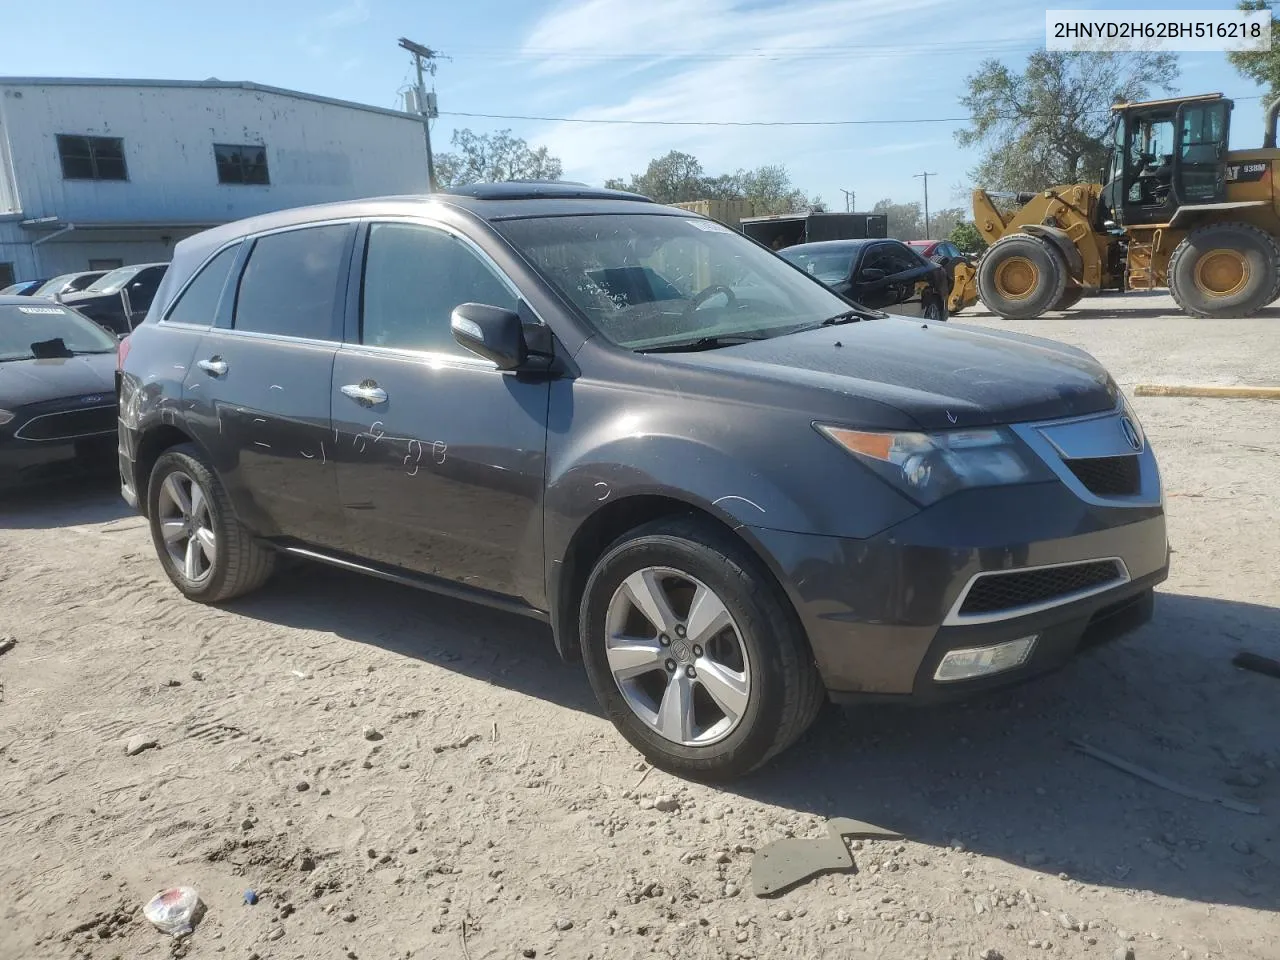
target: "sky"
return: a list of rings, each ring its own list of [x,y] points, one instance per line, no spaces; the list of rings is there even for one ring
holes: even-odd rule
[[[446,150],[455,127],[487,132],[506,128],[562,158],[565,178],[596,184],[643,170],[649,159],[675,148],[696,155],[709,175],[767,164],[785,164],[795,185],[840,210],[850,189],[860,210],[883,198],[921,200],[923,181],[913,174],[929,171],[930,208],[968,204],[969,177],[978,153],[955,146],[956,119],[965,79],[989,56],[1019,70],[1029,52],[1044,46],[1045,8],[1102,9],[1118,5],[1100,0],[982,0],[607,0],[271,0],[254,5],[251,16],[228,16],[226,4],[178,4],[168,0],[58,0],[56,19],[48,4],[7,2],[0,75],[245,80],[386,107],[398,106],[413,73],[409,55],[396,45],[402,35],[445,54],[433,79],[441,113],[431,132],[437,151]],[[1183,53],[1178,91],[1255,98],[1261,91],[1215,53]],[[1239,104],[1231,140],[1236,147],[1260,144],[1262,119],[1255,100]],[[788,127],[669,125],[672,121],[893,121]],[[1140,9],[1230,9],[1222,0],[1125,0],[1124,7]],[[570,120],[663,120],[665,124],[596,124]],[[502,115],[545,119],[500,119],[462,114]],[[47,38],[48,42],[12,42],[14,38]]]

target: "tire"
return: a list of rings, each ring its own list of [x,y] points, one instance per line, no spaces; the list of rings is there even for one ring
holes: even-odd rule
[[[250,592],[269,580],[277,563],[277,553],[257,543],[236,519],[224,487],[195,446],[185,443],[165,451],[154,464],[147,489],[149,523],[155,551],[172,583],[188,598],[203,603],[219,603]],[[165,534],[174,532],[173,523],[183,523],[188,534],[194,527],[195,535],[178,535],[172,543],[166,543]],[[182,510],[181,497],[185,495],[189,509]]]
[[[987,308],[1007,319],[1034,319],[1053,307],[1062,296],[1068,281],[1068,268],[1062,256],[1051,243],[1027,234],[1012,234],[998,240],[987,250],[978,267],[977,280],[980,297]]]
[[[1083,288],[1079,286],[1073,286],[1069,285],[1064,291],[1059,300],[1049,309],[1053,311],[1064,311],[1069,309],[1077,303],[1083,296]]]
[[[928,322],[945,322],[948,318],[946,303],[931,297],[925,300],[922,304],[922,315]]]
[[[696,518],[671,518],[650,523],[626,534],[605,551],[587,581],[580,610],[580,632],[588,678],[605,715],[651,764],[674,774],[707,780],[726,780],[755,770],[796,741],[810,727],[826,696],[801,624],[778,584],[748,549],[730,534]],[[704,612],[720,602],[727,617],[717,632],[679,632],[700,618],[690,616],[695,598]],[[660,594],[668,600],[667,611],[675,617],[664,634],[633,598]],[[688,692],[687,724],[664,723],[663,706],[681,690]],[[621,633],[636,640],[625,649],[635,656],[627,658],[607,638]],[[707,684],[715,676],[732,678],[737,693],[730,699],[725,682]],[[630,664],[631,678],[616,679],[614,668]],[[727,711],[708,692],[714,689],[734,707]],[[662,725],[672,736],[658,732]]]
[[[1181,309],[1189,315],[1207,318],[1235,318],[1251,316],[1280,296],[1280,248],[1271,234],[1250,224],[1234,222],[1203,226],[1191,231],[1176,247],[1169,262],[1168,279],[1171,294]]]

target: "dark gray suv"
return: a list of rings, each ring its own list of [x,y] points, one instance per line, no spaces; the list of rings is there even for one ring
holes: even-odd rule
[[[563,658],[582,661],[605,714],[653,763],[688,775],[732,777],[757,767],[801,736],[825,698],[937,699],[1024,679],[1147,620],[1169,560],[1158,465],[1135,417],[1109,374],[1082,351],[1032,337],[891,317],[838,296],[801,270],[718,223],[629,194],[564,185],[483,185],[429,198],[387,198],[292,210],[227,225],[180,242],[147,318],[120,347],[120,461],[123,495],[148,517],[160,563],[179,590],[198,602],[222,602],[264,584],[281,554],[295,554],[548,620]]]

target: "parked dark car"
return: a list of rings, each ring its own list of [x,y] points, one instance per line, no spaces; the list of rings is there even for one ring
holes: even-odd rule
[[[32,292],[32,296],[41,297],[58,300],[66,294],[75,293],[83,290],[105,275],[107,271],[99,270],[93,271],[64,274],[53,278],[41,285]]]
[[[34,294],[36,290],[48,281],[48,277],[44,279],[22,281],[9,285],[0,291],[0,296],[30,296]]]
[[[795,245],[779,251],[779,255],[822,282],[839,294],[863,305],[902,316],[916,316],[938,321],[946,320],[949,283],[945,269],[923,258],[904,243],[897,240],[876,239],[872,240],[843,240]]]
[[[37,481],[68,470],[97,469],[108,473],[115,461],[116,434],[115,355],[118,342],[105,330],[62,304],[12,296],[0,296],[0,488]]]
[[[962,695],[1057,668],[1079,650],[1147,621],[1169,561],[1159,470],[1137,420],[1108,372],[1081,350],[1026,335],[893,318],[855,305],[724,225],[629,194],[560,184],[479,185],[431,198],[385,198],[285,211],[226,225],[182,241],[147,319],[121,345],[120,466],[123,496],[148,517],[158,559],[175,586],[191,600],[218,603],[263,585],[283,552],[545,619],[564,658],[581,659],[605,713],[652,762],[685,774],[728,777],[757,767],[801,736],[825,699],[929,699]]]
[[[119,335],[127,334],[145,317],[169,264],[153,263],[122,267],[107,273],[80,292],[64,295],[63,301],[103,326]]]

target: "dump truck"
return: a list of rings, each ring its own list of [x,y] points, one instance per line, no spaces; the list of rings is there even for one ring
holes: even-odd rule
[[[961,299],[978,295],[989,309],[1006,318],[1030,319],[1050,310],[1066,310],[1082,297],[1110,289],[1152,290],[1167,287],[1180,308],[1189,315],[1210,318],[1248,316],[1280,297],[1280,201],[1273,179],[1277,158],[1276,131],[1280,100],[1268,109],[1261,149],[1228,150],[1232,101],[1217,93],[1112,106],[1109,162],[1101,183],[1054,186],[1037,193],[1013,195],[973,191],[974,223],[990,245],[978,265],[972,288],[959,294]],[[1016,210],[1000,212],[998,199],[1015,201]]]

